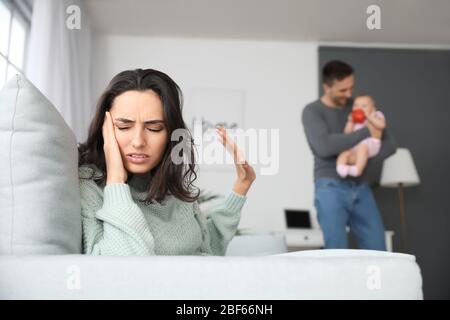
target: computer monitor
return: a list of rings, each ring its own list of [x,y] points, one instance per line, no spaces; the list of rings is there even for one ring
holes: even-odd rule
[[[311,229],[312,225],[309,210],[284,209],[285,213],[287,227],[288,229],[292,228]]]

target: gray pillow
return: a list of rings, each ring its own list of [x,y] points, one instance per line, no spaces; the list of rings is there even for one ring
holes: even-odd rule
[[[76,137],[57,110],[39,90],[22,75],[17,75],[0,90],[0,169],[0,254],[66,254],[81,253],[81,210],[78,180],[78,154]]]

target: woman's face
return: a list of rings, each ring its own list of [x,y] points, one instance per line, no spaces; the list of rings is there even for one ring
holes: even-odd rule
[[[165,125],[163,108],[162,103],[158,95],[153,90],[139,91],[127,91],[119,95],[114,100],[110,112],[114,125],[115,136],[118,143],[125,169],[129,172],[135,174],[145,174],[158,165],[161,160],[165,150],[168,139],[168,133]],[[131,158],[130,154],[144,154],[148,157],[141,159]]]

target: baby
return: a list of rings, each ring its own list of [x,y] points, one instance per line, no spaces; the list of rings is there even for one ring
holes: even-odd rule
[[[366,119],[363,123],[355,123],[353,120],[352,113],[350,113],[344,132],[349,133],[364,128],[365,126],[370,127],[372,136],[363,140],[353,148],[340,153],[337,159],[337,173],[343,178],[350,176],[357,177],[361,175],[364,170],[367,163],[368,159],[377,155],[381,147],[381,139],[383,131],[386,125],[385,118],[381,111],[377,111],[374,99],[370,96],[366,94],[361,94],[354,98],[353,110],[360,109],[364,112]]]

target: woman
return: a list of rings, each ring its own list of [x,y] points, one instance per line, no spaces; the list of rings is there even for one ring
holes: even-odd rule
[[[220,141],[234,156],[237,176],[233,189],[222,204],[206,218],[199,210],[197,189],[192,186],[196,178],[194,150],[190,147],[193,141],[182,118],[182,94],[177,84],[166,74],[152,69],[123,71],[115,76],[98,101],[96,113],[90,126],[87,141],[79,146],[79,167],[83,230],[83,253],[95,255],[224,255],[228,245],[235,233],[240,219],[240,213],[246,199],[246,194],[256,177],[253,168],[241,157],[236,145],[227,135],[224,128],[216,128]],[[179,152],[173,152],[179,142],[189,146],[189,154],[180,155],[191,161],[181,163],[172,160]],[[182,129],[187,133],[181,142],[171,140],[172,132]]]

